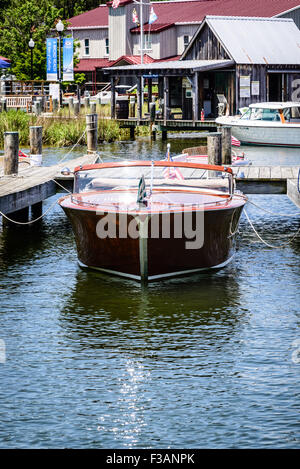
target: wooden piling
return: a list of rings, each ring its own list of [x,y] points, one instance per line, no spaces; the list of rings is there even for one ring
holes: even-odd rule
[[[7,103],[6,98],[2,98],[1,101],[1,109],[3,112],[7,111]]]
[[[42,209],[43,205],[42,202],[38,202],[38,203],[32,205],[31,208],[31,216],[32,220],[36,220],[38,218],[42,215]]]
[[[154,123],[155,122],[156,112],[155,102],[151,102],[149,105],[150,122],[150,123]]]
[[[87,152],[95,152],[97,149],[97,118],[97,114],[87,114],[86,117],[86,121],[87,141]]]
[[[90,107],[90,99],[89,97],[85,97],[84,99],[84,103],[86,110]]]
[[[30,153],[35,155],[38,154],[42,154],[42,126],[31,126],[29,127],[30,133]]]
[[[130,128],[130,139],[133,140],[135,139],[135,128],[136,127],[132,126]]]
[[[75,101],[74,104],[74,113],[77,117],[80,113],[80,103],[79,101]]]
[[[3,218],[2,223],[4,227],[14,227],[18,226],[15,222],[24,223],[28,222],[29,218],[29,207],[25,207],[25,208],[18,210],[7,215],[10,219],[11,220],[9,220],[4,217]]]
[[[53,112],[57,112],[58,110],[58,100],[57,98],[53,98],[52,101],[52,106]]]
[[[221,132],[222,136],[222,164],[225,165],[231,165],[232,163],[232,155],[231,140],[232,134],[231,130],[231,126],[219,126],[218,128],[218,132]]]
[[[4,135],[4,175],[10,175],[19,173],[18,172],[19,144],[19,132],[5,132]]]
[[[208,162],[208,164],[215,165],[221,165],[222,163],[222,136],[221,132],[214,133],[214,135],[210,136],[207,137]]]
[[[31,161],[31,165],[36,166],[40,166],[42,162],[42,126],[30,126],[29,131],[30,129],[30,149]]]
[[[94,102],[90,104],[90,108],[91,114],[95,114],[97,113],[97,109],[96,106],[97,106],[95,102]]]
[[[167,130],[162,130],[162,140],[167,140]]]
[[[129,107],[129,117],[133,118],[134,116],[135,118],[135,104],[136,100],[135,96],[130,96]]]
[[[68,100],[69,107],[69,111],[72,112],[74,112],[74,101],[73,97],[70,97]]]

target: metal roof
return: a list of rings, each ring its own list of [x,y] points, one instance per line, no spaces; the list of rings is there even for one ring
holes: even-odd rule
[[[178,60],[173,61],[164,61],[144,64],[123,66],[106,68],[103,70],[110,71],[122,71],[120,70],[131,71],[129,70],[136,71],[141,70],[146,72],[150,72],[156,70],[176,69],[180,70],[185,69],[190,69],[194,71],[211,70],[230,66],[235,64],[233,60],[188,60],[184,61]]]
[[[158,18],[156,22],[152,24],[152,32],[158,24],[162,25],[185,24],[200,24],[206,15],[233,15],[240,16],[255,15],[258,17],[271,17],[300,7],[299,0],[178,0],[174,1],[150,2]],[[94,9],[81,14],[69,19],[70,26],[67,29],[83,29],[108,27],[108,22],[109,6],[112,2],[109,2],[105,5],[101,5]],[[121,0],[120,6],[133,2],[133,0]]]
[[[226,50],[236,63],[243,64],[260,64],[275,65],[280,64],[291,65],[300,64],[300,31],[292,19],[274,18],[240,17],[229,17],[207,16],[206,21],[209,26]],[[200,31],[203,26],[198,29]]]

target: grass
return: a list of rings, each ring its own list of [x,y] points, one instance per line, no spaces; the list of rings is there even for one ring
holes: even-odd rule
[[[74,115],[67,106],[62,108],[52,117],[43,117],[30,114],[20,110],[10,110],[6,112],[0,112],[0,148],[3,149],[4,145],[4,132],[11,131],[19,131],[19,145],[25,147],[30,146],[29,135],[29,127],[33,125],[39,125],[43,127],[43,145],[60,147],[74,145],[80,138],[84,132],[85,128],[85,114],[90,112],[90,109],[81,108],[79,117],[74,118]],[[98,142],[110,142],[128,139],[130,134],[129,129],[120,128],[119,124],[114,120],[110,119],[110,104],[106,105],[97,105],[98,123]],[[134,133],[138,136],[144,136],[149,135],[149,126],[137,126]],[[86,143],[86,136],[79,142],[82,144]],[[144,110],[146,113],[146,106]]]

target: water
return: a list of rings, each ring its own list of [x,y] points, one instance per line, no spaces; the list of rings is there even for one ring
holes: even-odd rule
[[[77,265],[75,244],[70,226],[60,207],[56,206],[40,224],[25,228],[3,229],[0,236],[0,448],[296,448],[300,447],[299,416],[299,307],[300,299],[299,278],[300,242],[298,237],[295,242],[280,249],[271,250],[257,240],[246,219],[242,218],[237,255],[227,267],[214,273],[204,273],[185,278],[160,281],[143,288],[129,280],[108,277],[98,273],[82,271]],[[273,244],[282,244],[300,228],[300,219],[273,217],[248,204],[247,211],[260,234]],[[101,149],[104,159],[109,159],[110,152],[119,157],[159,158],[165,153],[166,143],[159,141],[151,144],[146,138],[134,141],[108,145]],[[275,212],[298,212],[286,196],[253,196],[249,199]],[[55,151],[48,148],[45,158],[48,162],[59,159],[67,150]],[[171,141],[173,152],[181,151],[180,145],[191,146],[195,144],[177,138]],[[58,195],[44,202],[45,210],[57,199]]]

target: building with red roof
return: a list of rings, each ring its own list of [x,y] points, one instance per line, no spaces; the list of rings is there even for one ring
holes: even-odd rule
[[[143,0],[143,9],[142,13],[143,21],[143,51],[146,61],[171,60],[181,56],[201,24],[207,15],[258,17],[281,17],[292,18],[300,28],[300,0],[178,0],[151,2],[147,0]],[[140,26],[133,22],[133,12],[135,8],[139,21],[141,21],[141,14],[140,7],[132,0],[120,0],[118,8],[112,8],[112,2],[69,19],[69,28],[74,38],[80,42],[78,72],[85,72],[89,80],[100,82],[104,80],[101,70],[118,62],[124,64],[132,65],[141,59],[141,31]],[[157,18],[153,23],[149,22],[150,10],[152,6]]]

